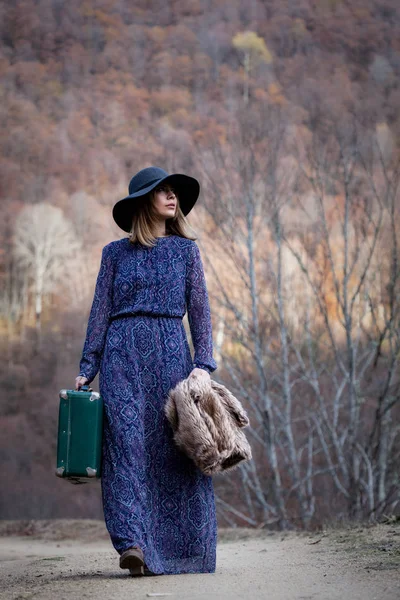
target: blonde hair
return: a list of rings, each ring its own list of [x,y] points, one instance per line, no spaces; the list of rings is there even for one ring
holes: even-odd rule
[[[151,247],[155,245],[157,238],[154,234],[155,227],[158,221],[158,218],[154,203],[155,189],[148,194],[137,200],[137,207],[132,216],[132,225],[128,240],[132,243],[139,243],[143,245]],[[174,217],[166,219],[166,234],[174,234],[187,239],[195,240],[197,238],[187,220],[180,207],[178,196],[177,198],[177,207]]]

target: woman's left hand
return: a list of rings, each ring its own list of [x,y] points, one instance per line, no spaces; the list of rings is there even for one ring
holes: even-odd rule
[[[209,383],[211,378],[210,379],[210,374],[205,369],[197,368],[197,367],[193,369],[189,375],[190,378],[195,378],[199,381],[203,381],[205,383]]]

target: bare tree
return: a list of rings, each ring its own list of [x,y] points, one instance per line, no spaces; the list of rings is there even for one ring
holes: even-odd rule
[[[224,269],[218,270],[210,263],[216,283],[215,299],[219,307],[219,318],[224,320],[225,341],[223,354],[223,364],[237,392],[252,411],[254,425],[250,431],[255,447],[256,460],[242,468],[244,502],[253,519],[266,523],[276,523],[283,528],[290,525],[285,499],[284,476],[280,461],[281,445],[280,436],[286,436],[285,447],[289,450],[288,463],[290,474],[299,482],[296,451],[290,416],[291,395],[287,384],[283,411],[275,405],[268,383],[269,361],[274,360],[268,337],[270,326],[276,333],[279,318],[272,305],[265,306],[271,300],[264,288],[272,284],[271,275],[264,266],[268,261],[266,250],[283,204],[290,178],[284,177],[280,167],[284,158],[284,126],[278,110],[269,109],[261,114],[246,110],[236,115],[229,134],[229,143],[221,144],[216,141],[200,154],[207,197],[215,201],[208,204],[209,215],[217,229],[211,233],[214,241],[223,247]],[[305,496],[301,501],[302,518],[307,519],[308,510],[304,485],[296,485],[296,493]],[[234,508],[227,502],[218,505],[227,519],[228,511]],[[281,320],[285,318],[281,297]],[[282,255],[278,253],[278,265],[281,265]],[[287,360],[283,358],[285,369],[289,368]],[[282,352],[286,352],[284,334]],[[287,383],[287,372],[282,375]],[[225,273],[232,278],[227,281]],[[280,286],[283,278],[278,277]]]
[[[358,519],[379,516],[394,500],[398,476],[395,468],[399,429],[393,419],[393,411],[397,402],[395,372],[400,348],[397,322],[400,312],[399,278],[397,233],[399,218],[398,194],[400,165],[397,159],[389,161],[377,139],[354,122],[340,125],[332,122],[329,128],[329,144],[326,143],[326,128],[323,144],[317,133],[313,135],[307,148],[303,174],[312,191],[317,218],[311,219],[320,252],[310,259],[310,246],[303,232],[285,236],[287,244],[303,273],[314,300],[314,313],[326,345],[322,361],[309,349],[307,361],[302,360],[298,352],[301,375],[312,389],[319,410],[310,412],[327,464],[338,467],[331,471],[337,493],[346,500],[347,507],[346,516]],[[310,348],[312,332],[307,326],[307,343]],[[294,240],[301,245],[302,253],[294,247]],[[374,420],[370,410],[376,405]],[[298,207],[306,211],[305,205],[299,202]],[[308,264],[303,256],[309,256]]]
[[[221,373],[251,411],[251,436],[254,460],[240,468],[241,485],[220,479],[218,508],[224,520],[288,527],[334,518],[375,518],[399,500],[395,466],[399,451],[398,430],[394,417],[398,386],[395,373],[400,349],[398,327],[400,304],[397,231],[399,167],[364,130],[357,125],[324,124],[323,134],[303,134],[303,148],[288,143],[294,132],[275,109],[268,109],[261,115],[249,110],[237,113],[223,145],[216,139],[198,153],[206,183],[206,196],[213,261],[208,263],[213,283],[211,289],[219,331],[223,320],[223,342],[218,344],[223,368]]]
[[[0,299],[0,313],[7,322],[9,326],[17,320],[23,310],[25,294],[24,286],[24,282],[18,270],[15,256],[12,250],[12,245],[14,222],[13,214],[11,209],[12,205],[11,200],[5,200],[5,205],[4,216],[1,223],[1,237],[4,250],[1,257],[1,265],[0,269],[2,286],[1,284],[2,293]]]
[[[16,220],[14,234],[14,251],[20,267],[24,272],[33,294],[36,329],[40,332],[44,296],[50,293],[61,280],[66,271],[66,263],[80,250],[80,243],[71,224],[66,218],[61,209],[46,203],[42,203],[25,207],[18,216]]]

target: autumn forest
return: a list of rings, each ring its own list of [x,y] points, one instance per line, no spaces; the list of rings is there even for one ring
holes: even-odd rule
[[[188,219],[198,238],[209,290],[217,368],[213,376],[231,389],[247,409],[252,424],[246,431],[255,458],[228,475],[215,476],[219,525],[280,528],[318,528],[327,523],[377,520],[400,513],[400,112],[400,6],[397,0],[49,0],[0,0],[0,281],[0,426],[0,518],[102,517],[99,484],[75,487],[54,477],[59,389],[74,386],[103,245],[124,235],[111,218],[111,207],[126,194],[131,175],[152,164],[171,172],[190,173],[201,182],[201,197]]]

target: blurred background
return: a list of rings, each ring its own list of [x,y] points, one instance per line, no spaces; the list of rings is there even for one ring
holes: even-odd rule
[[[188,218],[197,233],[208,284],[212,312],[217,379],[227,385],[248,410],[252,426],[246,430],[255,459],[228,475],[215,477],[219,525],[275,528],[319,528],[327,523],[376,520],[400,513],[399,461],[400,455],[399,359],[400,355],[400,220],[399,216],[400,138],[400,5],[396,0],[16,0],[0,2],[0,269],[1,287],[0,310],[0,519],[102,518],[100,482],[77,487],[55,477],[59,389],[74,387],[103,245],[126,235],[112,221],[111,206],[126,194],[130,177],[140,169],[152,165],[198,177],[202,186],[201,198]]]

